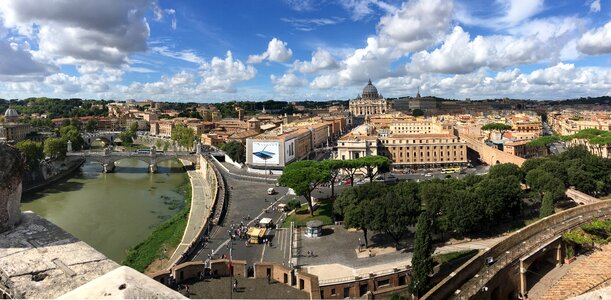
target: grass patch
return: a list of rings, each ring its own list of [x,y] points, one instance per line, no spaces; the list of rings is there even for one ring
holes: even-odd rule
[[[450,262],[464,257],[471,256],[478,252],[477,250],[464,250],[466,251],[461,251],[445,253],[444,254],[436,255],[433,257],[434,261],[438,263],[438,264],[442,264]]]
[[[150,234],[148,238],[134,247],[129,249],[127,256],[123,261],[122,264],[133,268],[143,273],[151,263],[157,259],[166,258],[173,253],[164,253],[164,249],[172,249],[180,243],[186,226],[190,209],[191,197],[191,184],[185,172],[185,182],[174,190],[183,195],[184,195],[185,205],[173,216],[165,222],[157,226],[154,231]]]
[[[292,214],[287,217],[281,226],[287,229],[292,221],[296,227],[305,227],[307,222],[313,220],[319,220],[323,222],[323,225],[329,225],[333,224],[333,204],[332,200],[325,199],[327,200],[320,200],[318,203],[318,208],[314,212],[314,216],[309,215],[308,207],[307,203],[303,205]]]

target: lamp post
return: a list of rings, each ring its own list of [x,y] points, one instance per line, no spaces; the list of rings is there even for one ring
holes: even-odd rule
[[[229,242],[227,246],[229,250],[229,268],[230,278],[230,295],[229,299],[232,299],[233,287],[233,280],[232,267],[233,269],[232,262],[232,243],[233,245],[232,238],[232,234],[231,230],[228,230],[229,238]]]

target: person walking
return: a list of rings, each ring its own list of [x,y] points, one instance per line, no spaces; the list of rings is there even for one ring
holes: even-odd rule
[[[267,274],[267,278],[268,284],[271,284],[271,274]]]
[[[233,287],[233,291],[236,292],[237,292],[238,287],[238,283],[237,279],[235,279]]]

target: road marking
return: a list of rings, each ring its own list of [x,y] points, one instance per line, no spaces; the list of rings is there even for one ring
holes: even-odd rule
[[[266,246],[268,244],[264,243],[262,252],[260,262],[263,262],[263,260],[265,252]]]
[[[278,199],[267,207],[266,210],[268,210],[278,202],[282,200],[285,196],[289,195],[288,192],[287,193]],[[228,243],[230,239],[226,239],[216,250],[214,250],[212,255],[216,254],[220,249]],[[262,211],[256,218],[257,219],[259,219],[265,212]],[[247,223],[247,227],[248,226],[254,222],[254,219],[253,219]]]

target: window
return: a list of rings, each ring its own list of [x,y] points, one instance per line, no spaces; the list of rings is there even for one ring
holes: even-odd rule
[[[332,296],[336,296],[336,289],[334,288],[331,289],[331,294]]]
[[[378,281],[378,288],[387,287],[385,286],[390,286],[390,279],[384,279],[386,280],[382,280]]]

